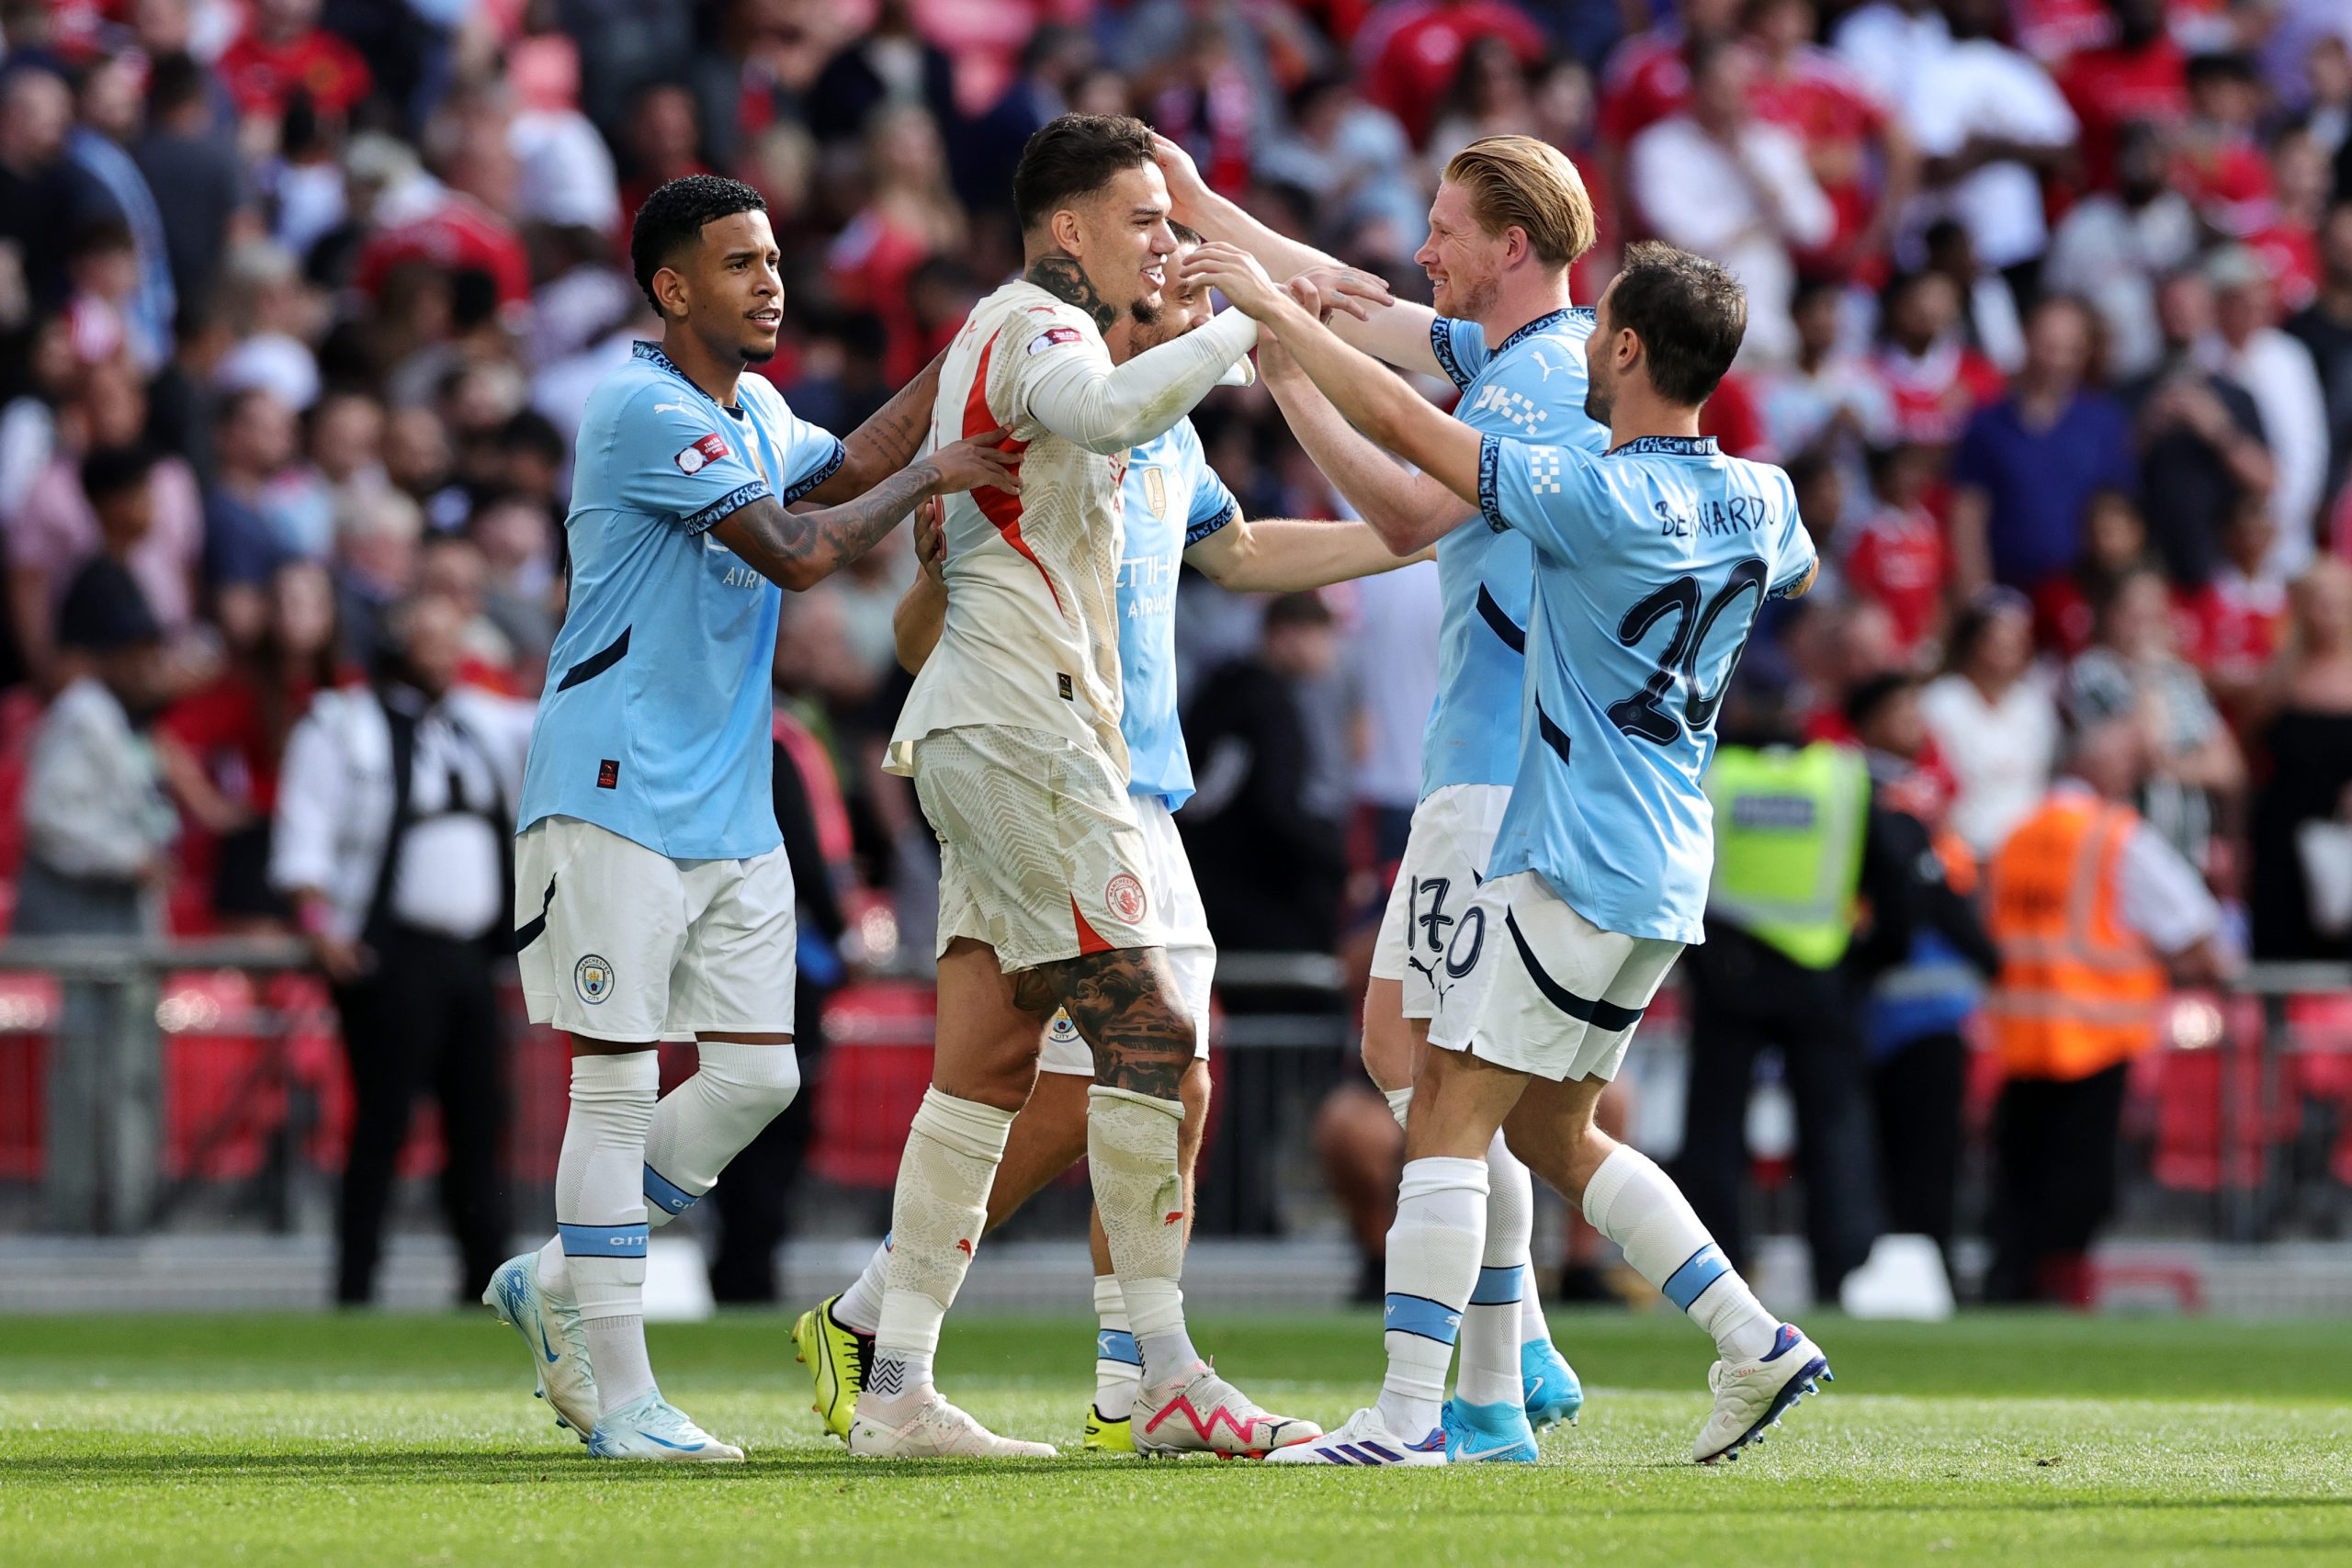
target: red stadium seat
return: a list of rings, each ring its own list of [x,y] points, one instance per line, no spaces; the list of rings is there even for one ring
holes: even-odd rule
[[[854,985],[836,994],[827,1007],[826,1028],[830,1047],[816,1093],[810,1168],[824,1179],[843,1186],[886,1190],[895,1184],[906,1133],[931,1078],[935,998],[931,987],[896,982]]]

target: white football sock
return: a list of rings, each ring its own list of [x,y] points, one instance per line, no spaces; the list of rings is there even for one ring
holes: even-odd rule
[[[641,1182],[646,1141],[659,1089],[658,1052],[650,1051],[576,1055],[571,1062],[570,1106],[556,1177],[557,1245],[564,1260],[562,1293],[578,1306],[604,1415],[655,1388],[643,1341],[641,1305],[648,1230]]]
[[[1129,1417],[1142,1371],[1140,1353],[1125,1310],[1124,1295],[1114,1274],[1095,1276],[1093,1291],[1099,1326],[1096,1343],[1096,1411],[1103,1419],[1114,1421]]]
[[[1583,1200],[1586,1216],[1595,1228],[1622,1248],[1627,1264],[1713,1336],[1724,1359],[1735,1361],[1759,1357],[1770,1351],[1779,1325],[1731,1267],[1682,1194],[1659,1166],[1629,1145],[1621,1145],[1601,1163],[1587,1185]]]
[[[801,1082],[793,1045],[714,1041],[698,1043],[699,1070],[659,1100],[647,1136],[642,1179],[649,1223],[657,1227],[678,1216],[715,1186],[723,1169],[796,1096]]]
[[[862,1397],[894,1402],[928,1391],[942,1322],[960,1288],[986,1224],[986,1204],[1014,1113],[946,1095],[934,1088],[928,1089],[910,1128],[894,1199],[882,1307],[876,1322],[876,1345]]]
[[[892,1240],[888,1234],[852,1285],[840,1297],[832,1310],[837,1321],[853,1331],[871,1337],[878,1328]]]
[[[1184,1326],[1181,1280],[1185,1241],[1183,1190],[1178,1163],[1182,1103],[1097,1084],[1089,1090],[1088,1154],[1092,1190],[1148,1383],[1156,1385],[1170,1379],[1199,1359]]]
[[[1411,1087],[1399,1089],[1383,1089],[1381,1092],[1400,1129],[1407,1127],[1414,1090]]]
[[[1545,1317],[1531,1264],[1523,1281],[1520,1307],[1520,1339],[1522,1346],[1539,1342],[1553,1343],[1548,1321]]]
[[[1481,1267],[1461,1325],[1456,1393],[1465,1404],[1518,1405],[1524,1400],[1521,1368],[1521,1303],[1527,1288],[1528,1260],[1532,1222],[1532,1178],[1526,1167],[1510,1153],[1498,1130],[1486,1156],[1489,1186]]]
[[[1440,1424],[1445,1380],[1462,1319],[1478,1276],[1486,1227],[1488,1172],[1484,1159],[1427,1157],[1407,1162],[1400,1183],[1396,1222],[1388,1234],[1384,1338],[1388,1360],[1376,1410],[1390,1431],[1408,1442],[1417,1441]]]

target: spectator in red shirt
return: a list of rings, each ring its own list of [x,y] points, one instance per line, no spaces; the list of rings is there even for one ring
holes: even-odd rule
[[[517,310],[529,302],[531,280],[527,255],[513,227],[484,203],[426,175],[404,145],[373,135],[356,138],[345,160],[356,209],[367,211],[375,230],[361,245],[351,281],[372,299],[402,264],[418,263],[450,274],[475,268],[494,279],[499,305]]]
[[[1256,105],[1250,81],[1236,61],[1226,28],[1215,19],[1201,19],[1187,28],[1182,51],[1160,91],[1154,97],[1149,117],[1159,130],[1191,152],[1211,188],[1230,196],[1240,196],[1250,184],[1252,148],[1257,139]]]
[[[2265,91],[2252,58],[2235,53],[2201,55],[2187,64],[2189,117],[2178,141],[2173,179],[2208,223],[2224,233],[2242,238],[2260,232],[2276,220],[2276,194],[2269,165],[2256,131],[2265,106]]]
[[[253,0],[246,29],[220,56],[216,68],[242,116],[275,121],[283,116],[290,97],[300,91],[319,113],[340,120],[370,93],[373,82],[366,60],[344,39],[317,26],[321,0]]]
[[[886,327],[885,372],[895,386],[914,379],[929,356],[923,329],[913,310],[909,283],[916,269],[933,256],[956,254],[964,245],[967,226],[948,184],[946,163],[938,130],[925,107],[910,103],[880,110],[865,139],[867,200],[828,251],[827,264],[842,305],[879,316]]]
[[[1934,449],[1916,444],[1899,444],[1872,450],[1870,467],[1872,505],[1850,536],[1843,556],[1845,578],[1851,590],[1882,604],[1892,618],[1897,643],[1906,661],[1917,665],[1939,656],[1949,584],[1949,558],[1940,525],[1927,505],[1927,496],[1935,480],[1938,457]]]
[[[2161,558],[2152,551],[2150,531],[2143,513],[2128,495],[2108,491],[2094,496],[2085,512],[2083,555],[2069,571],[2045,581],[2033,595],[2036,641],[2070,661],[2091,646],[2097,630],[2098,608],[2128,576],[2160,563]]]
[[[2137,120],[2163,125],[2178,120],[2188,110],[2188,58],[2166,31],[2165,0],[2108,0],[2114,19],[2111,42],[2080,51],[2060,67],[2055,79],[2082,126],[2081,146],[2086,184],[2095,190],[2115,188],[2117,143],[2123,127]]]
[[[1949,276],[1926,271],[1896,278],[1884,298],[1883,340],[1873,364],[1894,410],[1895,434],[1901,441],[1941,446],[1951,444],[1973,411],[2006,395],[2005,378],[1987,357],[1965,343],[1959,331],[1960,298]]]
[[[2286,585],[2263,570],[2277,530],[2263,495],[2250,491],[2240,497],[2222,535],[2222,559],[2204,587],[2178,600],[2181,651],[2199,668],[2224,712],[2240,717],[2281,648],[2287,621],[2288,599]]]
[[[211,682],[185,696],[165,712],[156,728],[158,760],[167,784],[194,825],[217,840],[211,852],[212,909],[222,930],[233,931],[285,930],[288,911],[267,880],[271,822],[286,739],[318,691],[340,682],[334,583],[323,565],[297,559],[280,567],[270,581],[268,621],[263,637]]]
[[[1352,44],[1363,96],[1395,114],[1419,145],[1427,137],[1438,104],[1453,79],[1461,55],[1474,38],[1493,33],[1511,43],[1524,66],[1532,68],[1544,62],[1549,51],[1543,33],[1521,9],[1502,0],[1387,0],[1366,17]],[[1709,0],[1713,4],[1729,5],[1729,0]]]
[[[1598,125],[1604,143],[1621,152],[1643,130],[1682,110],[1690,98],[1690,84],[1687,45],[1695,38],[1730,33],[1736,23],[1740,0],[1677,0],[1674,17],[1623,40],[1611,53],[1602,71]]]
[[[1750,27],[1759,51],[1759,68],[1750,88],[1750,102],[1758,118],[1781,125],[1801,138],[1813,175],[1837,213],[1836,228],[1827,244],[1796,253],[1799,270],[1808,276],[1856,279],[1872,287],[1885,280],[1886,247],[1894,218],[1917,185],[1917,162],[1909,142],[1886,106],[1860,77],[1831,53],[1813,43],[1818,20],[1813,0],[1763,0],[1750,10]]]

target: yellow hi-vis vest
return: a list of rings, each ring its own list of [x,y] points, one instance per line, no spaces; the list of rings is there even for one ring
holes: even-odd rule
[[[1820,741],[1800,749],[1723,746],[1716,753],[1704,782],[1714,813],[1715,852],[1708,914],[1743,930],[1805,968],[1827,969],[1841,960],[1852,938],[1871,786],[1864,759],[1856,749]]]

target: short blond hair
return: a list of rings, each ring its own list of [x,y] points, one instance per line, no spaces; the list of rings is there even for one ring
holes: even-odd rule
[[[1462,188],[1474,218],[1489,235],[1498,236],[1514,225],[1525,232],[1533,254],[1548,266],[1564,268],[1591,250],[1596,239],[1596,221],[1590,197],[1574,163],[1550,143],[1520,134],[1482,137],[1453,155],[1444,169],[1442,179]]]

